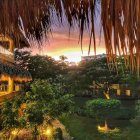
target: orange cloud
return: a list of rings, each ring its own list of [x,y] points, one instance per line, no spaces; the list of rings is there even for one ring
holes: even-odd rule
[[[40,54],[44,55],[48,55],[53,57],[57,59],[59,58],[59,56],[63,55],[67,56],[69,61],[78,61],[80,60],[82,55],[87,55],[88,55],[88,51],[89,43],[90,39],[88,34],[87,31],[83,38],[83,54],[82,53],[81,48],[81,44],[79,42],[79,33],[74,31],[75,32],[71,32],[70,37],[68,33],[69,32],[63,31],[63,27],[62,29],[59,29],[59,30],[52,33],[52,36],[49,37],[49,40],[43,42],[42,47],[42,51],[41,49]],[[102,40],[99,47],[99,37],[96,37],[97,46],[98,46],[96,51],[97,53],[98,54],[105,53],[104,43]],[[90,55],[94,55],[94,48],[92,44]],[[38,49],[34,49],[33,52],[33,54],[39,53],[39,51]]]

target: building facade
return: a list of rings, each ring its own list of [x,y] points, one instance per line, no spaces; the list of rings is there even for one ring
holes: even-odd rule
[[[4,98],[11,95],[19,92],[22,91],[23,84],[32,80],[31,76],[29,72],[20,68],[15,65],[14,60],[14,50],[15,46],[14,42],[11,38],[6,36],[0,35],[0,99]]]
[[[81,56],[81,61],[87,61],[99,59],[106,57],[106,54],[100,54],[98,55],[94,56],[96,55],[86,56]]]

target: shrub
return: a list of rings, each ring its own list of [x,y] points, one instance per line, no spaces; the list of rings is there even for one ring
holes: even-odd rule
[[[119,100],[113,99],[108,100],[106,99],[93,99],[95,100],[91,100],[86,103],[86,107],[89,114],[90,115],[93,117],[101,119],[101,118],[105,118],[105,119],[109,117],[116,117],[116,116],[120,110],[121,102]]]

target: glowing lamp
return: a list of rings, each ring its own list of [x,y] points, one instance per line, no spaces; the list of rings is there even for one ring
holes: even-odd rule
[[[48,129],[44,131],[44,134],[49,136],[49,134],[50,136],[52,132],[50,128],[46,128]]]
[[[13,135],[17,135],[18,134],[18,130],[14,129],[16,130],[14,130],[10,133]]]

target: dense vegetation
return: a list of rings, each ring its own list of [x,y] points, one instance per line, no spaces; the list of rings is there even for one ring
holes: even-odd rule
[[[124,102],[119,100],[113,99],[107,100],[102,98],[105,98],[104,93],[109,89],[110,94],[114,93],[114,89],[111,89],[111,84],[121,84],[121,90],[130,89],[133,97],[138,97],[139,85],[140,81],[135,74],[131,75],[129,67],[125,67],[125,63],[123,58],[118,57],[116,65],[107,63],[106,58],[102,58],[94,60],[88,61],[82,61],[77,65],[70,65],[66,60],[66,56],[60,56],[61,60],[57,61],[50,57],[37,55],[32,57],[29,52],[16,50],[19,51],[17,57],[15,58],[17,64],[29,70],[32,75],[34,81],[37,79],[41,82],[34,82],[33,83],[30,88],[26,88],[27,92],[25,97],[31,97],[24,100],[32,103],[34,99],[40,104],[38,109],[34,104],[28,107],[31,107],[24,113],[32,113],[30,121],[37,121],[36,118],[37,118],[42,122],[37,122],[37,125],[41,124],[44,119],[40,115],[47,113],[52,118],[56,115],[66,127],[69,131],[71,135],[75,137],[75,139],[79,140],[83,140],[83,138],[88,140],[92,140],[93,137],[100,139],[101,138],[105,140],[110,138],[111,139],[121,139],[123,138],[134,129],[138,128],[137,123],[139,120],[139,113],[136,112],[135,106],[139,109],[139,104],[135,105],[132,100],[130,107]],[[97,129],[98,124],[104,125],[106,121],[110,128],[119,128],[120,131],[116,133],[109,133],[103,134],[98,132]],[[72,98],[71,94],[74,94],[73,99],[80,98],[79,101],[75,101],[75,105],[71,109],[68,106],[72,104],[71,99]],[[51,89],[53,92],[53,97],[52,94],[45,96],[45,91],[50,90],[46,84],[49,83],[49,88],[51,85]],[[98,85],[102,84],[105,85],[97,91],[94,88],[94,82]],[[122,120],[128,121],[123,126],[114,122],[123,122]],[[64,110],[68,111],[70,110],[70,114],[64,114]],[[86,123],[89,125],[87,130],[84,129]],[[56,131],[53,136],[59,136]],[[41,108],[44,112],[37,112],[37,110],[40,111]],[[56,130],[62,135],[61,130]],[[136,134],[135,139],[137,140],[138,136]],[[47,89],[42,89],[44,85]],[[85,99],[84,104],[81,100]],[[47,83],[41,80],[47,80]],[[87,96],[89,98],[87,102],[86,101]],[[44,103],[45,108],[46,109],[42,108]],[[88,129],[92,129],[94,134],[92,134],[92,131]],[[94,125],[90,126],[93,121]],[[37,90],[37,94],[33,93]],[[34,114],[38,116],[34,118]],[[48,96],[51,101],[48,101]],[[32,88],[33,84],[35,88]],[[42,101],[41,105],[39,101]],[[126,131],[125,127],[128,127]],[[23,53],[25,55],[20,55]],[[117,96],[112,96],[115,98]],[[46,107],[49,105],[49,108]],[[128,126],[126,124],[130,124]],[[90,134],[91,136],[87,136]]]
[[[30,52],[26,50],[22,50],[18,49],[15,52],[16,56],[15,59],[17,64],[26,69],[28,69],[34,79],[51,79],[55,81],[60,77],[61,77],[61,83],[65,83],[65,85],[69,91],[69,92],[79,96],[89,93],[90,95],[93,91],[94,90],[90,87],[93,86],[93,82],[94,80],[97,84],[104,83],[108,82],[109,86],[116,83],[122,84],[130,89],[135,92],[140,90],[139,86],[140,82],[136,75],[136,73],[132,74],[130,73],[130,69],[129,67],[125,67],[125,63],[124,58],[119,57],[117,60],[116,65],[111,64],[108,64],[106,59],[104,56],[104,58],[88,61],[82,61],[77,65],[70,66],[68,61],[67,63],[66,58],[65,56],[60,56],[61,60],[57,61],[52,58],[48,56],[41,56],[39,55],[31,56]]]
[[[30,91],[24,94],[16,96],[16,97],[11,100],[9,100],[5,101],[2,107],[1,114],[1,118],[3,131],[4,130],[8,132],[5,132],[11,134],[11,131],[13,131],[13,129],[18,128],[19,130],[24,129],[30,128],[32,131],[33,136],[35,136],[34,139],[36,139],[36,135],[39,135],[40,131],[39,126],[43,125],[44,121],[46,124],[44,125],[48,125],[51,121],[53,119],[58,118],[61,114],[69,112],[72,105],[73,104],[72,99],[72,95],[70,94],[65,94],[62,90],[58,90],[57,84],[55,85],[50,84],[48,81],[40,80],[42,81],[35,81],[31,84],[31,88]]]
[[[117,117],[115,116],[119,113],[117,112],[120,112],[121,102],[119,100],[113,99],[108,100],[104,99],[98,99],[94,100],[91,100],[87,102],[86,107],[88,111],[88,112],[90,115],[91,116],[98,119],[102,119],[106,120],[110,117]]]

